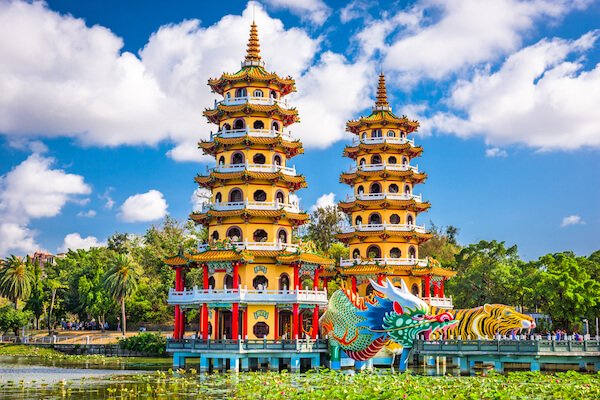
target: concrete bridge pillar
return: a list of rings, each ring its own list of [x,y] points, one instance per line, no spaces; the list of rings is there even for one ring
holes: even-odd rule
[[[239,358],[235,357],[231,357],[230,360],[230,365],[229,370],[232,372],[239,372],[240,368],[240,363]]]
[[[202,356],[200,359],[200,367],[199,371],[202,373],[208,373],[209,371],[210,361],[212,360],[206,356]]]
[[[532,360],[530,364],[530,371],[537,371],[539,372],[541,368],[540,364],[538,360]]]
[[[279,370],[279,358],[277,357],[271,357],[269,361],[269,370],[276,372],[280,371]]]
[[[245,357],[241,359],[241,370],[244,372],[248,372],[249,370],[249,358],[247,357]]]
[[[173,369],[175,370],[181,368],[185,368],[185,355],[184,355],[180,353],[174,353],[173,356]]]
[[[600,362],[596,362],[595,365],[595,372],[600,372]]]
[[[311,357],[311,367],[312,369],[316,369],[320,367],[320,354],[317,353]]]
[[[504,364],[502,361],[496,360],[494,363],[494,370],[499,373],[503,373],[504,371]]]
[[[300,357],[298,354],[294,354],[291,356],[290,367],[291,372],[300,372]]]
[[[474,361],[470,361],[467,357],[461,357],[460,360],[460,369],[461,375],[470,375],[471,371],[475,364]]]

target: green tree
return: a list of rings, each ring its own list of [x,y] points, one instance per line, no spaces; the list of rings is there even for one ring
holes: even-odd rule
[[[107,245],[108,249],[120,254],[125,254],[129,253],[130,247],[131,242],[130,237],[127,233],[115,233],[109,237],[107,241]]]
[[[22,327],[26,326],[31,318],[30,312],[18,310],[14,308],[9,305],[0,308],[0,331],[5,333],[11,330],[14,332],[15,336],[19,336],[19,331]]]
[[[458,233],[458,229],[452,226],[448,226],[444,232],[432,222],[430,224],[429,230],[432,234],[432,238],[419,246],[419,256],[423,258],[431,257],[441,262],[444,267],[452,267],[455,262],[455,256],[460,252],[461,248],[456,241],[456,237]]]
[[[330,248],[333,243],[337,242],[336,236],[341,230],[342,225],[346,222],[346,217],[340,211],[336,205],[319,207],[310,215],[310,221],[307,227],[307,233],[305,239],[312,241],[320,252],[325,252]]]
[[[334,260],[337,266],[339,266],[340,259],[348,258],[349,254],[349,248],[341,242],[335,242],[330,245],[326,252],[326,255]]]
[[[31,293],[31,289],[34,278],[32,271],[32,267],[29,258],[25,259],[12,255],[4,261],[4,267],[0,271],[0,294],[10,299],[14,304],[14,308],[18,310],[18,301],[27,299]]]
[[[447,293],[452,295],[456,308],[469,308],[479,306],[488,303],[494,303],[513,304],[518,301],[518,294],[517,289],[520,284],[522,262],[519,258],[516,245],[506,248],[504,242],[490,241],[481,241],[478,243],[469,245],[461,250],[456,256],[455,268],[457,275],[447,282]]]
[[[104,286],[112,298],[121,305],[121,318],[122,332],[124,337],[126,330],[126,314],[125,303],[126,299],[134,293],[138,284],[139,274],[137,270],[139,267],[129,256],[122,254],[116,254],[112,260],[111,266],[104,278]]]
[[[33,276],[31,288],[31,293],[28,299],[26,304],[25,309],[31,311],[34,317],[35,325],[35,329],[39,329],[39,322],[42,315],[44,311],[45,294],[43,288],[42,275],[42,271],[40,266],[37,262],[32,266],[33,270]]]

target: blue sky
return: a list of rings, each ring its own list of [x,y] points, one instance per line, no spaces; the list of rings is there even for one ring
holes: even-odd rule
[[[351,163],[340,154],[352,135],[343,131],[345,121],[369,113],[380,69],[386,73],[390,100],[395,112],[422,121],[416,140],[425,150],[418,166],[430,175],[426,183],[415,190],[432,203],[431,211],[420,216],[419,224],[457,225],[461,243],[495,239],[518,245],[522,256],[529,260],[549,252],[571,250],[584,255],[600,248],[600,45],[600,1],[535,0],[374,2],[362,1],[284,0],[209,2],[186,1],[104,2],[51,1],[40,3],[0,0],[0,256],[43,249],[52,252],[102,243],[114,232],[142,233],[167,214],[183,220],[192,209],[193,177],[212,163],[194,145],[213,129],[200,114],[215,101],[205,82],[223,71],[235,72],[242,60],[250,22],[255,14],[266,68],[296,78],[298,91],[291,100],[298,107],[302,121],[290,130],[305,143],[305,154],[292,160],[308,180],[309,188],[298,192],[304,209],[342,199],[351,191],[338,182],[339,173]]]

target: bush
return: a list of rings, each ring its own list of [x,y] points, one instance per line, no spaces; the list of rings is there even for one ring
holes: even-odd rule
[[[8,305],[0,308],[0,331],[5,333],[11,330],[14,332],[15,336],[19,336],[20,334],[19,330],[23,327],[27,325],[32,316],[30,312],[26,312],[18,310],[15,310],[12,306]]]
[[[122,348],[132,351],[161,355],[165,353],[166,349],[166,340],[164,337],[157,333],[144,332],[128,338],[119,339],[119,343]]]

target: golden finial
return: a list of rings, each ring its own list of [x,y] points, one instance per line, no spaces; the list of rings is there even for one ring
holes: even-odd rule
[[[261,59],[260,54],[260,47],[258,38],[257,27],[253,20],[251,25],[249,41],[247,47],[247,54],[245,60],[247,62],[260,62]]]
[[[377,97],[376,106],[379,107],[389,107],[389,104],[387,100],[387,95],[385,81],[385,77],[382,71],[379,76],[379,80],[376,99]]]

